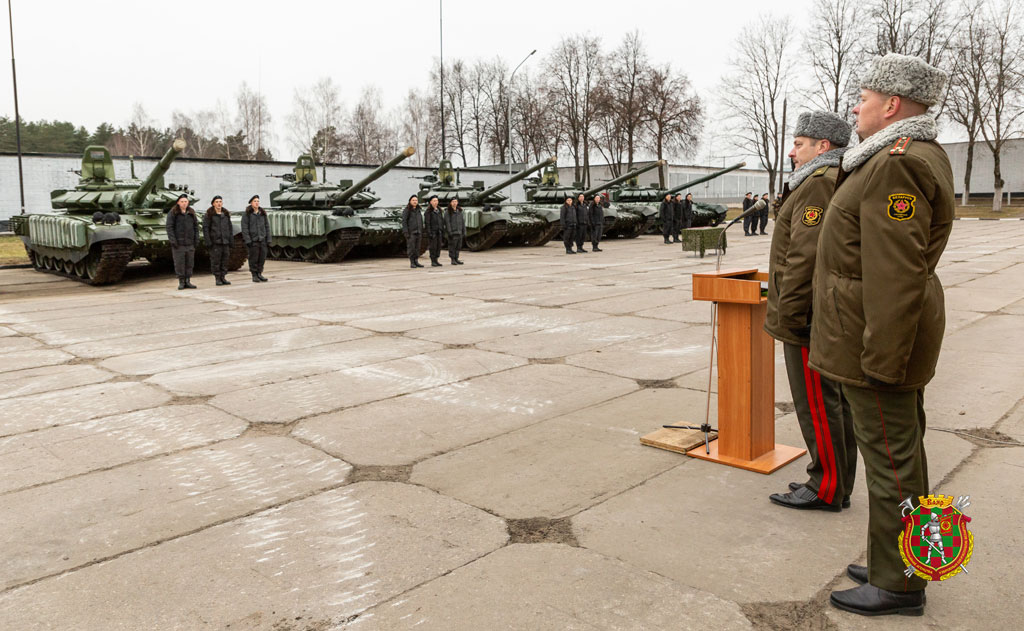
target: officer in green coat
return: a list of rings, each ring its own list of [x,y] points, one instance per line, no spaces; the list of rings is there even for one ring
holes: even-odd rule
[[[854,109],[861,143],[844,154],[835,191],[822,223],[814,279],[813,313],[809,367],[840,383],[852,411],[855,436],[864,461],[869,500],[867,567],[849,566],[848,575],[862,586],[830,594],[833,606],[862,615],[923,615],[925,581],[914,575],[907,577],[897,544],[902,527],[900,502],[930,492],[923,439],[925,430],[924,389],[934,374],[945,326],[943,291],[935,270],[950,234],[954,215],[954,187],[950,160],[936,140],[936,120],[926,111],[940,99],[947,75],[918,58],[891,53],[874,60],[862,76],[860,102]]]
[[[809,368],[807,364],[810,341],[812,305],[812,281],[821,226],[835,187],[840,161],[851,136],[851,126],[838,114],[821,111],[801,113],[794,130],[794,144],[789,154],[795,169],[784,186],[781,206],[772,235],[765,331],[782,343],[787,373],[798,422],[810,456],[807,481],[790,483],[788,492],[772,494],[769,499],[775,504],[792,509],[838,511],[849,506],[856,468],[856,446],[851,415],[838,383]]]

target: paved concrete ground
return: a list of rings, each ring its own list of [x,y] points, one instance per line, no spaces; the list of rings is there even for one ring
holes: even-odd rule
[[[560,245],[465,254],[466,266],[411,271],[401,259],[364,259],[328,266],[270,262],[267,284],[252,284],[244,271],[226,288],[198,275],[199,291],[176,292],[173,278],[134,266],[121,286],[94,289],[28,270],[0,270],[0,629],[264,629],[276,631],[339,629],[1020,629],[1024,577],[1021,496],[1024,491],[1024,447],[1004,445],[1024,440],[1024,239],[1016,223],[959,222],[943,260],[949,327],[937,377],[927,391],[929,471],[936,492],[970,496],[976,548],[967,574],[930,588],[925,618],[868,620],[829,608],[828,592],[853,585],[842,574],[846,564],[864,560],[867,513],[863,477],[849,510],[837,514],[791,512],[768,504],[767,495],[803,478],[804,459],[766,477],[641,446],[637,438],[668,421],[700,421],[705,399],[709,305],[690,301],[690,274],[715,265],[650,237],[609,242],[601,254],[564,256]],[[778,347],[777,434],[781,443],[801,444]],[[725,261],[728,267],[765,267],[769,241],[737,234]],[[980,429],[994,442],[945,431]]]

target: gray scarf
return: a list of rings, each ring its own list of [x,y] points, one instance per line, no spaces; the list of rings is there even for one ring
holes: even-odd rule
[[[791,192],[797,188],[805,179],[818,169],[824,166],[839,166],[842,156],[846,153],[847,147],[833,149],[818,156],[813,159],[792,172],[787,182],[788,187]]]
[[[851,148],[844,157],[841,168],[848,173],[856,168],[880,151],[893,145],[899,138],[908,137],[913,140],[930,141],[937,137],[937,126],[934,117],[928,114],[924,114],[904,119],[882,129],[865,139],[859,144]]]

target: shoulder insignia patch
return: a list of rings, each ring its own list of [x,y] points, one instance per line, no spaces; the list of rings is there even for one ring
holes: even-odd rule
[[[914,216],[916,196],[908,194],[889,194],[888,216],[893,220],[898,221],[905,221],[910,219]]]
[[[900,137],[895,143],[888,153],[891,155],[903,155],[906,151],[908,147],[912,140],[910,137]]]
[[[829,167],[827,165],[819,168],[815,170],[812,174],[812,176],[821,176],[825,174],[828,170]]]
[[[823,215],[823,210],[821,207],[813,206],[807,206],[804,211],[801,221],[804,225],[811,227],[815,226],[819,224]]]

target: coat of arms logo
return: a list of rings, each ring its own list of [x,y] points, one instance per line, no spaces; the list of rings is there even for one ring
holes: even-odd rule
[[[970,504],[969,496],[959,496],[955,502],[952,496],[938,495],[918,496],[919,504],[916,508],[909,497],[900,504],[905,529],[899,536],[899,550],[906,567],[905,573],[908,577],[916,574],[926,580],[945,580],[963,571],[967,573],[967,565],[973,552],[974,538],[967,525],[972,519],[962,513]]]

